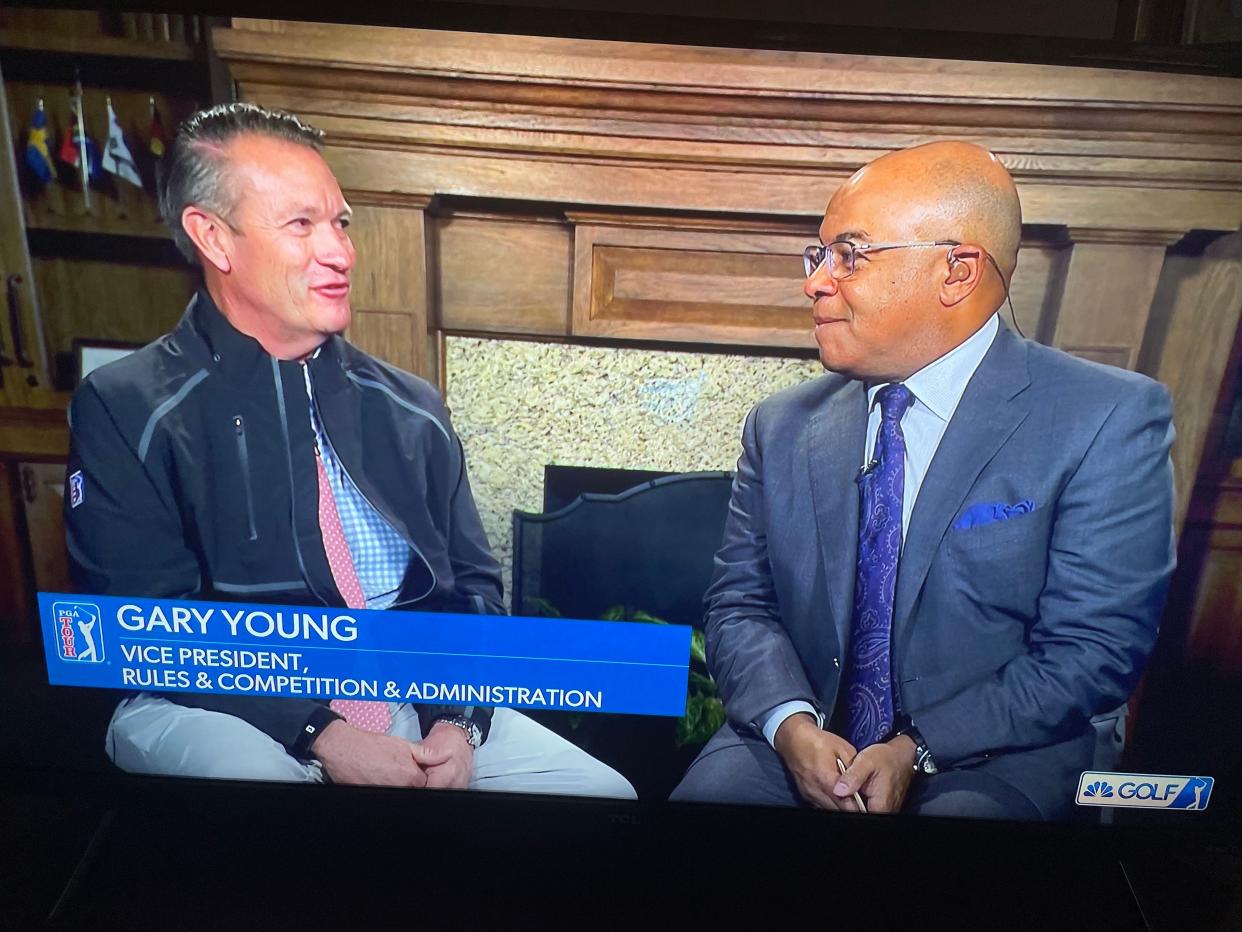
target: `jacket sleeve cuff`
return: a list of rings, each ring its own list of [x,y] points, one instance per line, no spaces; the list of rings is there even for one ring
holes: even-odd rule
[[[305,758],[311,756],[310,746],[317,739],[324,728],[333,721],[343,718],[339,714],[333,711],[326,705],[320,705],[312,712],[301,728],[298,736],[290,750],[295,757]]]

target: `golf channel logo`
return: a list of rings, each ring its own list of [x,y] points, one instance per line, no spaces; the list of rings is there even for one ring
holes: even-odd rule
[[[58,654],[62,660],[85,663],[102,663],[104,659],[104,648],[99,620],[101,613],[99,607],[93,603],[73,601],[58,601],[53,603],[52,611],[55,628]]]
[[[1213,777],[1159,775],[1101,772],[1085,772],[1081,774],[1076,801],[1078,805],[1200,810],[1207,808],[1214,782]]]

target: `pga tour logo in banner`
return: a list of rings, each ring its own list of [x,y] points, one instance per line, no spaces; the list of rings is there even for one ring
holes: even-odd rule
[[[1076,801],[1080,805],[1195,810],[1207,808],[1214,782],[1213,777],[1159,775],[1101,772],[1085,772],[1081,775]]]
[[[75,663],[103,663],[105,659],[102,631],[99,624],[100,610],[95,603],[81,601],[57,601],[52,603],[52,615],[56,648],[61,661]]]
[[[425,613],[100,596],[82,597],[38,593],[49,683],[140,691],[369,700],[677,716],[685,714],[691,634],[689,626],[545,618]]]

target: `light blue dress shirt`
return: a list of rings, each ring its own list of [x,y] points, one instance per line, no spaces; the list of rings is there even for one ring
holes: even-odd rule
[[[386,609],[396,601],[411,558],[411,550],[405,540],[371,504],[357,487],[340,462],[321,426],[311,386],[308,367],[303,368],[310,408],[311,424],[334,498],[348,547],[369,609]]]
[[[902,521],[903,543],[917,496],[940,442],[968,384],[992,344],[999,329],[999,318],[994,314],[972,336],[904,381],[915,399],[900,421],[906,444]],[[824,717],[807,701],[795,700],[776,706],[760,719],[763,735],[771,745],[779,727],[790,715],[805,712],[816,717],[819,727],[823,727]],[[863,466],[871,461],[881,419],[880,407],[875,402],[876,395],[887,383],[879,383],[868,387],[869,412]]]

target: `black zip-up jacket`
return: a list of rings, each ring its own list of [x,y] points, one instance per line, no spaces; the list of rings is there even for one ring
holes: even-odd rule
[[[131,355],[92,372],[77,389],[70,407],[71,448],[66,476],[82,471],[81,504],[65,499],[66,535],[74,584],[81,593],[307,605],[345,606],[328,566],[318,523],[318,480],[303,363],[277,360],[228,323],[204,288],[197,291],[176,330]],[[332,337],[306,364],[326,439],[361,492],[410,545],[413,555],[393,609],[503,614],[501,580],[470,491],[462,448],[435,387]],[[301,757],[322,728],[337,716],[320,700],[169,693],[170,701],[241,717]],[[486,708],[417,705],[424,733],[441,714],[465,714],[487,735],[491,714]]]

